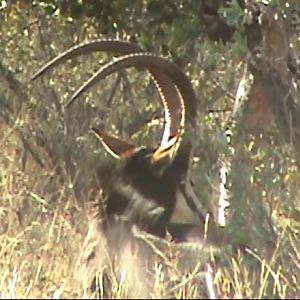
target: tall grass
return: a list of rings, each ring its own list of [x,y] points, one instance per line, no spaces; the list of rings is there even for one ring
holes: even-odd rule
[[[235,183],[244,182],[236,193],[236,202],[230,205],[241,205],[242,225],[234,230],[237,241],[247,241],[249,231],[257,233],[257,246],[270,239],[263,230],[266,214],[255,214],[258,210],[248,211],[239,195],[246,195],[248,202],[269,204],[269,213],[277,238],[271,247],[236,247],[235,243],[227,242],[217,248],[202,242],[183,245],[175,245],[169,241],[159,241],[134,230],[135,239],[146,248],[146,253],[125,243],[114,253],[107,249],[104,241],[95,229],[88,213],[77,205],[71,184],[60,182],[54,171],[49,168],[41,168],[23,148],[16,130],[31,122],[37,125],[44,116],[40,111],[41,107],[48,105],[49,113],[44,132],[49,133],[51,143],[59,142],[62,135],[56,134],[61,130],[58,113],[60,109],[53,110],[52,103],[56,98],[63,102],[75,87],[87,78],[73,75],[76,69],[66,69],[65,74],[48,82],[37,83],[27,90],[27,77],[43,63],[58,53],[73,45],[75,41],[91,40],[99,37],[97,31],[82,20],[70,26],[69,21],[54,17],[43,25],[43,37],[50,43],[45,46],[40,39],[39,27],[34,23],[29,27],[30,20],[36,20],[40,12],[21,10],[11,15],[7,23],[1,23],[2,28],[0,45],[3,63],[23,85],[22,89],[28,92],[26,107],[20,114],[19,103],[26,103],[20,95],[15,105],[12,86],[8,87],[5,78],[0,77],[0,100],[14,108],[14,119],[9,126],[3,123],[5,113],[0,116],[0,298],[81,298],[89,295],[88,287],[91,271],[98,272],[101,297],[101,284],[105,283],[105,272],[111,283],[110,296],[114,298],[144,297],[157,298],[300,298],[300,200],[298,167],[288,159],[283,148],[273,146],[256,153],[251,147],[240,143],[240,136],[236,136],[236,144],[246,153],[244,161],[237,157],[237,165],[250,164],[248,173],[235,172]],[[218,157],[228,153],[228,144],[223,142],[224,133],[219,118],[206,117],[204,135],[193,136],[193,142],[207,154],[197,172],[205,175],[194,177],[198,194],[205,194],[208,183],[205,178]],[[223,108],[224,92],[217,89],[210,79],[211,74],[204,72],[196,65],[193,75],[199,84],[198,92],[203,106],[206,99],[220,99],[218,105]],[[230,51],[218,54],[228,63],[216,70],[225,90],[235,89],[230,80],[238,81],[235,59]],[[86,74],[96,67],[94,59],[85,58],[79,68],[87,69]],[[110,94],[109,84],[105,83],[90,98],[101,103],[98,92]],[[199,53],[205,61],[207,53],[211,53],[211,47],[201,42]],[[119,107],[129,119],[132,115],[129,109],[137,108],[126,102],[127,107]],[[96,256],[91,260],[86,259],[94,250]],[[115,117],[124,116],[114,108]],[[81,127],[76,114],[74,125]],[[85,145],[89,143],[81,137],[80,142]],[[206,201],[212,200],[209,194]],[[55,89],[45,88],[52,85]]]
[[[0,175],[0,292],[1,298],[31,298],[35,297],[48,298],[79,298],[89,295],[81,283],[86,275],[80,265],[80,252],[88,230],[87,219],[82,211],[72,204],[74,200],[67,187],[58,192],[49,188],[49,183],[46,179],[49,175],[30,162],[24,171],[20,168],[21,151],[18,151],[18,141],[8,127],[1,123],[1,136]],[[141,297],[162,298],[188,298],[207,297],[232,298],[299,297],[300,263],[299,224],[294,219],[281,215],[279,220],[281,229],[275,251],[261,258],[254,250],[233,251],[229,244],[218,249],[200,244],[175,245],[168,241],[158,242],[137,232],[137,239],[147,240],[148,245],[152,247],[154,258],[150,267],[146,268],[144,263],[145,258],[125,247],[119,257],[110,256],[111,261],[107,260],[98,271],[109,270],[112,281],[111,297],[116,298]],[[98,238],[98,244],[93,244],[100,257],[105,255],[105,245]]]

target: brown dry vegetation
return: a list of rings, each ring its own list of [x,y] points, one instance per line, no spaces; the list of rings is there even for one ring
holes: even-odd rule
[[[200,58],[194,66],[188,66],[204,116],[201,131],[203,137],[194,136],[197,160],[193,163],[193,174],[197,195],[201,195],[205,205],[213,201],[211,190],[215,178],[217,159],[232,160],[233,169],[231,182],[232,206],[241,206],[238,217],[233,214],[233,225],[228,229],[229,242],[219,247],[198,243],[177,246],[168,241],[158,242],[137,232],[137,239],[154,245],[154,263],[147,270],[136,253],[132,254],[128,249],[114,261],[105,261],[113,282],[111,296],[117,298],[141,297],[162,298],[201,298],[215,295],[220,298],[300,298],[300,187],[299,169],[290,149],[280,144],[276,137],[277,131],[271,126],[270,142],[262,133],[260,139],[242,140],[242,135],[237,134],[227,115],[204,113],[210,110],[234,105],[233,96],[243,76],[244,65],[232,49],[224,46],[210,45],[203,41],[199,45]],[[81,268],[81,250],[88,231],[89,210],[78,202],[78,196],[73,188],[74,178],[80,174],[86,182],[90,160],[85,156],[78,168],[80,173],[73,177],[64,173],[65,162],[57,161],[63,170],[59,175],[46,149],[30,140],[44,164],[43,168],[19,137],[27,130],[36,129],[46,130],[51,144],[59,146],[50,149],[56,154],[61,152],[60,110],[51,106],[55,99],[63,103],[95,67],[95,57],[87,58],[80,66],[80,73],[73,62],[46,79],[29,85],[28,79],[40,66],[56,54],[79,42],[99,37],[93,25],[82,21],[72,22],[56,16],[45,16],[41,19],[44,23],[28,25],[42,15],[41,10],[28,10],[23,9],[10,12],[10,16],[1,10],[1,32],[0,43],[1,63],[21,85],[20,90],[1,73],[0,82],[0,191],[0,298],[80,298],[86,296],[86,291],[78,282],[88,275]],[[119,108],[109,110],[107,119],[119,122],[138,111],[149,109],[150,113],[156,113],[158,107],[145,101],[151,91],[124,90],[144,104],[138,107],[127,103],[125,98]],[[85,153],[95,157],[98,145],[86,137],[86,124],[81,123],[83,117],[77,112],[72,115],[75,135],[84,146]],[[92,101],[108,97],[113,80],[86,94],[86,99]],[[234,152],[229,153],[227,143],[223,142],[223,132],[228,126],[232,126]],[[215,70],[204,72],[204,64],[209,65],[212,51],[216,51],[214,59],[219,62]],[[107,250],[100,238],[94,246],[99,247],[98,256],[105,256]],[[83,192],[87,201],[93,192],[88,184]],[[141,77],[134,77],[135,86],[143,86],[145,79]],[[47,107],[49,122],[43,124],[43,107]],[[147,142],[153,137],[137,135],[133,138]],[[119,92],[114,102],[118,102],[123,92]],[[10,114],[3,114],[8,105]],[[299,49],[295,46],[294,51],[299,54]],[[240,244],[248,246],[239,249]]]
[[[60,194],[67,199],[62,206],[60,199],[50,202],[54,192],[45,192],[49,174],[43,172],[33,164],[29,164],[25,173],[20,167],[20,154],[18,150],[18,140],[10,129],[2,123],[1,140],[2,149],[0,161],[1,181],[0,189],[1,209],[0,256],[1,274],[0,278],[1,298],[48,298],[53,297],[72,298],[81,298],[86,294],[79,284],[74,272],[87,229],[85,216],[72,205],[74,198],[67,189]],[[207,274],[211,274],[217,296],[223,298],[262,298],[266,294],[282,298],[299,297],[299,259],[300,255],[297,223],[292,217],[280,215],[280,203],[274,211],[275,220],[279,222],[282,228],[275,250],[267,260],[252,253],[232,253],[225,247],[222,251],[200,245],[188,245],[179,249],[169,242],[163,254],[164,264],[154,264],[152,282],[154,289],[150,291],[144,278],[146,270],[140,269],[137,257],[124,253],[119,261],[120,265],[115,270],[112,296],[118,298],[149,296],[155,298],[167,297],[186,298],[209,297],[206,279]],[[189,261],[189,273],[178,265],[184,254],[184,259]],[[209,264],[212,273],[205,272]],[[120,274],[126,270],[124,280]],[[105,253],[100,244],[101,256]],[[272,286],[272,291],[266,291]],[[218,262],[215,261],[217,255]]]
[[[18,149],[18,140],[12,131],[1,123],[1,142],[2,148],[0,161],[1,179],[0,193],[1,205],[1,243],[0,254],[1,274],[0,278],[1,298],[50,298],[61,288],[65,297],[80,297],[80,291],[73,279],[73,271],[78,251],[83,239],[82,235],[71,225],[72,211],[71,204],[65,207],[59,204],[59,198],[55,205],[47,200],[54,196],[45,191],[48,174],[29,164],[30,172],[24,172],[20,166],[20,153]],[[80,222],[85,223],[82,217]]]

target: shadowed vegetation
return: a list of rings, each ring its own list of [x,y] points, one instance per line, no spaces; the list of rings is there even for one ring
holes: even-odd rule
[[[79,298],[86,294],[86,286],[80,284],[88,269],[100,271],[98,283],[111,280],[111,297],[134,297],[138,296],[188,298],[216,296],[220,298],[299,298],[300,259],[299,128],[300,113],[299,108],[299,25],[299,6],[296,1],[274,0],[267,5],[257,1],[110,1],[98,1],[94,4],[77,1],[2,1],[0,15],[1,36],[0,89],[0,267],[0,297],[44,297]],[[105,180],[106,171],[99,176],[97,169],[114,161],[90,132],[90,126],[96,123],[105,130],[137,145],[154,145],[160,140],[163,117],[160,100],[155,86],[146,72],[133,69],[123,70],[106,78],[77,99],[67,111],[64,105],[81,84],[109,60],[113,58],[112,54],[98,53],[79,57],[58,67],[33,83],[28,80],[43,65],[58,54],[87,40],[116,38],[136,42],[144,50],[163,56],[176,63],[191,79],[197,98],[198,112],[195,131],[187,127],[183,139],[192,142],[191,178],[202,206],[217,223],[220,167],[226,166],[228,173],[227,183],[229,207],[226,211],[225,241],[221,245],[204,241],[177,245],[167,239],[163,242],[134,229],[137,240],[151,256],[152,266],[147,266],[137,249],[130,251],[126,247],[112,259],[105,256],[106,246],[101,239],[89,241],[88,250],[99,249],[86,267],[84,262],[89,252],[81,253],[89,229],[99,225],[90,222],[94,213],[94,202],[103,197],[98,180]],[[113,237],[117,237],[123,233],[111,227]],[[102,276],[103,265],[109,278]]]

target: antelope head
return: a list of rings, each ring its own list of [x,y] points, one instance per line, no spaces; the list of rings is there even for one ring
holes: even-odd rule
[[[147,69],[156,85],[161,98],[165,114],[164,128],[160,144],[151,148],[143,147],[138,147],[99,130],[95,126],[91,128],[93,132],[109,153],[121,161],[118,167],[118,176],[106,187],[107,195],[105,212],[108,220],[112,215],[123,215],[147,231],[159,236],[164,236],[168,229],[175,239],[183,239],[178,233],[178,224],[189,227],[204,221],[202,213],[198,210],[197,200],[194,196],[188,193],[186,187],[191,185],[187,185],[185,181],[189,167],[191,146],[187,144],[179,149],[186,119],[186,115],[192,126],[195,122],[196,108],[196,97],[190,81],[186,75],[174,64],[163,58],[142,52],[138,46],[127,42],[112,40],[106,41],[100,40],[76,46],[59,55],[34,74],[32,80],[37,78],[51,68],[78,55],[90,53],[96,51],[108,51],[121,55],[101,68],[77,90],[67,103],[67,107],[71,105],[77,97],[90,88],[100,80],[123,68],[135,67],[139,69]]]

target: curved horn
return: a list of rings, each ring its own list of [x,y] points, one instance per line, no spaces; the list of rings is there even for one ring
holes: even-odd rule
[[[110,52],[118,54],[119,53],[124,55],[136,52],[142,52],[141,48],[135,44],[124,41],[110,40],[96,40],[86,43],[80,44],[69,49],[55,57],[45,65],[41,68],[32,76],[30,80],[34,80],[42,75],[49,70],[60,64],[77,56],[87,54],[94,52]]]
[[[100,80],[119,70],[120,68],[137,67],[146,67],[152,74],[161,96],[165,109],[165,120],[166,122],[161,144],[157,152],[155,157],[159,158],[167,154],[175,153],[180,143],[180,137],[183,129],[185,118],[185,108],[189,108],[191,118],[193,121],[196,112],[195,105],[188,105],[191,103],[196,104],[196,97],[191,84],[187,76],[174,64],[163,58],[151,55],[151,54],[137,53],[118,58],[113,62],[106,65],[98,71],[84,84],[77,90],[68,102],[67,107],[80,95]]]
[[[182,103],[182,99],[178,97],[178,93],[174,85],[166,75],[159,71],[154,69],[149,70],[152,74],[152,78],[156,85],[160,94],[163,103],[165,114],[165,126],[161,144],[168,142],[170,136],[173,136],[179,134],[179,129],[184,123],[184,114],[182,111],[183,104]],[[135,44],[123,41],[113,40],[96,40],[88,43],[84,43],[71,48],[54,58],[32,76],[31,80],[34,80],[50,69],[62,63],[79,55],[91,53],[92,52],[107,51],[115,53],[120,53],[124,55],[130,53],[143,51]]]
[[[161,144],[161,149],[169,148],[170,140],[174,140],[173,137],[181,135],[185,119],[185,113],[184,108],[186,107],[189,118],[192,124],[194,124],[195,112],[195,95],[190,83],[186,76],[174,65],[176,68],[175,77],[164,74],[162,71],[158,70],[156,66],[150,67],[144,66],[149,70],[158,89],[164,106],[165,116],[165,122],[164,131]],[[43,74],[48,70],[69,59],[71,59],[78,55],[87,54],[91,52],[102,51],[107,51],[124,54],[141,51],[139,47],[135,44],[123,41],[111,40],[98,40],[76,46],[64,52],[49,62],[37,72],[33,76],[31,80],[35,79]],[[81,93],[85,90],[83,85],[71,99],[68,105]],[[180,91],[184,98],[181,97],[174,83],[178,85],[179,81]],[[174,82],[170,81],[170,76]]]
[[[168,76],[162,81],[168,80],[166,78],[169,77],[177,87],[181,94],[187,116],[188,116],[192,124],[194,124],[196,113],[196,96],[190,81],[188,77],[173,63],[161,57],[145,53],[132,53],[134,54],[125,55],[116,59],[112,62],[107,64],[99,70],[86,82],[75,92],[66,105],[68,106],[79,96],[95,84],[100,80],[117,71],[122,68],[136,67],[147,68],[155,78],[158,71]],[[171,99],[166,99],[171,106]],[[162,82],[159,79],[159,84]]]
[[[123,55],[136,52],[142,52],[141,48],[135,44],[124,41],[114,40],[96,40],[90,42],[81,44],[71,48],[64,52],[59,55],[50,61],[32,76],[31,80],[34,80],[43,74],[50,69],[62,63],[79,55],[87,54],[93,52],[106,51],[115,53],[119,53]],[[167,102],[168,101],[162,101],[166,112],[167,110],[177,112],[175,113],[179,114],[179,109],[181,109],[181,105],[179,105],[179,100],[175,93],[169,78],[163,75],[158,70],[151,69],[152,77],[160,91],[161,97],[173,99]],[[190,103],[185,103],[185,107],[194,106],[194,104],[190,101]],[[176,121],[176,115],[171,119]],[[169,104],[170,110],[165,106]],[[169,113],[165,118],[170,118]],[[177,105],[176,108],[173,106]]]

